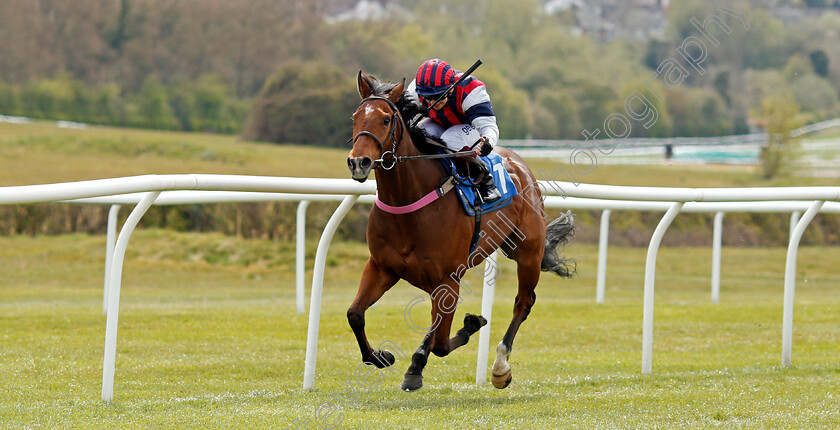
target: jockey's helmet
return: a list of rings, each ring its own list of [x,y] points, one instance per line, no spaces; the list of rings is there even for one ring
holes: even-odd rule
[[[455,71],[447,62],[440,59],[431,59],[422,63],[418,70],[415,78],[416,84],[416,90],[419,95],[425,98],[440,94],[447,90],[455,80]]]

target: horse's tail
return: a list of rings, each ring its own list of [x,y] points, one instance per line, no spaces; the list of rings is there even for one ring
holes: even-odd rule
[[[557,218],[549,223],[547,227],[544,257],[541,264],[541,270],[547,272],[553,272],[562,277],[572,277],[576,270],[574,261],[560,256],[557,249],[558,245],[562,246],[566,245],[574,234],[574,218],[571,211],[567,211]]]

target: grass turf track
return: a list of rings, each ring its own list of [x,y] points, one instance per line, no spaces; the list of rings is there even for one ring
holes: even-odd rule
[[[432,357],[425,371],[425,388],[413,394],[398,389],[409,360],[399,360],[394,372],[382,371],[381,382],[367,390],[353,380],[360,358],[344,314],[354,295],[367,250],[362,243],[334,243],[326,279],[315,393],[301,390],[307,316],[294,313],[294,254],[291,244],[145,229],[133,237],[124,274],[114,403],[99,402],[105,317],[101,314],[103,237],[79,235],[0,238],[0,334],[0,387],[0,428],[293,428],[295,420],[313,419],[320,404],[339,404],[331,420],[341,419],[341,428],[491,428],[838,428],[840,335],[837,252],[829,248],[802,248],[800,256],[792,368],[780,369],[781,319],[784,249],[724,248],[721,304],[711,305],[709,297],[710,250],[701,248],[661,249],[657,280],[653,375],[640,375],[643,268],[645,249],[614,247],[610,252],[606,304],[594,304],[595,247],[587,245],[571,245],[567,252],[578,259],[580,275],[571,281],[545,275],[537,290],[537,304],[518,335],[511,361],[515,379],[506,391],[474,384],[476,340],[445,358]],[[372,343],[391,340],[410,355],[421,340],[404,322],[404,307],[420,291],[401,282],[368,314],[367,327]],[[511,315],[514,266],[505,260],[497,292],[491,343],[498,343]],[[480,280],[473,276],[474,293],[465,296],[455,318],[480,310]],[[417,322],[429,317],[419,305],[412,316]],[[218,253],[227,253],[226,263],[219,263]],[[309,243],[310,265],[316,243]]]

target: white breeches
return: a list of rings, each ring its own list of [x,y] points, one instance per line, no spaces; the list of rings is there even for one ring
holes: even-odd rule
[[[419,122],[417,126],[433,137],[440,138],[446,145],[450,149],[454,151],[462,150],[464,147],[471,148],[481,137],[477,129],[471,125],[467,124],[457,124],[447,129],[427,117]]]

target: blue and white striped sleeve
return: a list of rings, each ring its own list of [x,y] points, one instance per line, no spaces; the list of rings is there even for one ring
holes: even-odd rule
[[[499,138],[499,130],[496,122],[496,118],[492,108],[489,96],[484,85],[481,85],[474,88],[470,93],[466,95],[462,103],[462,109],[472,125],[478,129],[480,135],[486,138],[486,142],[494,148]]]

